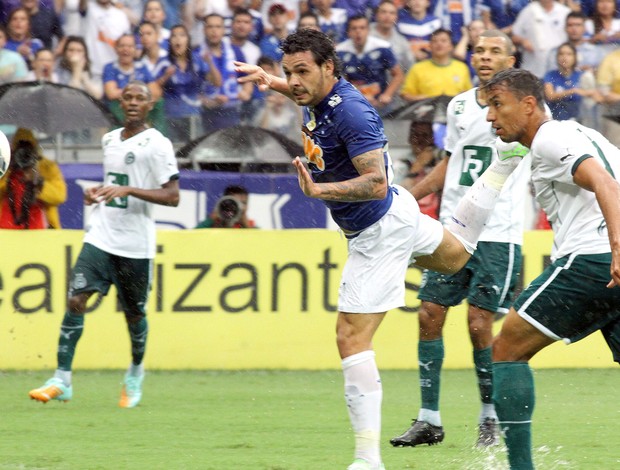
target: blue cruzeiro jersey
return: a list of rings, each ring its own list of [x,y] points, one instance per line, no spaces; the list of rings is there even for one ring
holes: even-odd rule
[[[390,165],[387,149],[387,139],[384,133],[383,124],[377,112],[350,83],[341,78],[326,97],[314,108],[304,108],[304,124],[302,130],[304,149],[313,180],[319,183],[345,181],[360,176],[351,160],[355,157],[372,150],[384,148],[384,159],[386,166]],[[354,232],[363,230],[379,220],[388,210],[392,202],[393,190],[391,187],[385,199],[355,202],[324,201],[337,225],[347,231]]]

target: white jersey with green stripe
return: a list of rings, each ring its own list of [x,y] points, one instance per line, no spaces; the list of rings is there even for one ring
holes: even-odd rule
[[[157,189],[179,174],[172,143],[156,129],[148,129],[126,140],[121,139],[121,129],[116,129],[104,135],[102,139],[103,155],[104,185],[122,185],[145,189]],[[154,258],[156,247],[156,228],[152,215],[153,203],[130,196],[96,204],[89,219],[84,240],[102,250],[115,255],[137,259]]]
[[[477,98],[478,88],[474,88],[456,96],[450,101],[447,111],[447,131],[445,150],[450,153],[440,208],[440,221],[445,224],[450,218],[457,205],[469,188],[498,156],[495,146],[496,136],[491,124],[486,120],[488,107],[479,105]],[[480,237],[480,241],[500,242],[522,244],[523,238],[525,207],[524,207],[529,176],[529,162],[523,162],[508,179],[490,219]]]
[[[556,259],[571,254],[595,254],[609,252],[610,248],[606,226],[602,213],[594,193],[578,186],[572,178],[578,166],[584,159],[593,158],[608,170],[616,180],[620,174],[620,150],[598,132],[573,121],[547,121],[539,129],[531,145],[531,170],[536,199],[546,213],[554,232],[554,243],[552,258]]]

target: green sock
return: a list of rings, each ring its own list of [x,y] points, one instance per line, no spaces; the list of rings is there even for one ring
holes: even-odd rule
[[[440,376],[444,355],[444,349],[443,338],[429,341],[419,341],[418,348],[419,375],[420,381],[422,408],[437,411],[439,410]]]
[[[523,362],[498,362],[493,364],[494,392],[493,396],[496,410],[508,450],[509,461],[511,470],[530,470],[534,469],[532,458],[531,429],[531,420],[535,403],[534,382],[532,372],[528,364]]]
[[[147,337],[148,333],[148,323],[146,317],[142,317],[137,323],[128,323],[128,328],[131,342],[132,352],[132,362],[134,365],[138,365],[142,363],[144,357]]]
[[[478,380],[478,385],[480,394],[481,402],[485,404],[492,404],[492,395],[493,389],[492,380],[493,376],[492,369],[492,353],[491,346],[487,348],[473,351],[473,357],[476,373]]]
[[[84,315],[76,315],[66,312],[61,325],[57,355],[58,369],[66,371],[70,371],[72,367],[72,363],[76,346],[83,332],[84,320]]]

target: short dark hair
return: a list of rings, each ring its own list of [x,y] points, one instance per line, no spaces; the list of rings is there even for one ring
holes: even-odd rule
[[[522,69],[514,69],[510,68],[502,71],[498,73],[485,84],[481,88],[486,92],[497,86],[502,86],[506,88],[519,99],[523,99],[527,96],[533,96],[537,101],[537,106],[544,111],[544,105],[545,101],[543,84],[541,80],[529,71]]]
[[[346,31],[348,32],[350,28],[350,26],[353,21],[364,20],[365,20],[368,25],[370,22],[368,18],[364,15],[360,14],[356,14],[349,17],[346,24]]]
[[[251,13],[249,9],[243,8],[238,8],[234,10],[234,12],[232,18],[233,22],[235,20],[237,16],[248,16],[251,18],[253,18]]]
[[[268,56],[260,56],[257,62],[257,65],[261,67],[265,65],[269,66],[274,67],[276,66],[278,62],[272,58]]]
[[[507,34],[500,30],[490,29],[491,30],[486,30],[481,33],[480,37],[494,38],[495,37],[503,38],[505,40],[506,48],[506,53],[510,56],[514,56],[516,52],[516,49],[512,40]]]
[[[334,43],[325,33],[307,28],[303,28],[291,34],[283,41],[280,47],[283,53],[287,55],[310,51],[317,65],[321,66],[328,61],[332,61],[334,65],[334,76],[340,77],[341,71],[341,65],[336,53]]]
[[[565,22],[565,24],[567,24],[569,19],[574,18],[580,19],[584,21],[585,22],[587,18],[587,16],[582,12],[575,11],[571,11],[566,17]]]
[[[447,34],[452,41],[452,33],[450,30],[443,28],[439,28],[437,29],[431,33],[430,38],[431,40],[437,36],[441,34]]]

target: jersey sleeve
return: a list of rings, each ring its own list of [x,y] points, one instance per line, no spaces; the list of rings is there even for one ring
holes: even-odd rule
[[[375,110],[367,103],[360,101],[348,101],[344,109],[337,114],[341,117],[337,124],[337,132],[340,138],[344,143],[351,159],[364,153],[373,150],[379,149],[384,147],[385,143],[383,127],[379,117]]]
[[[158,138],[153,146],[152,170],[156,180],[159,185],[163,185],[176,177],[179,173],[173,147],[171,141],[162,135],[159,139]]]
[[[447,122],[446,123],[446,135],[444,147],[445,151],[451,154],[453,153],[460,136],[459,137],[458,127],[456,121],[457,120],[455,112],[455,99],[452,99],[449,103],[447,108],[446,115]]]
[[[597,154],[595,145],[586,135],[579,131],[570,133],[565,132],[561,137],[557,134],[555,139],[548,135],[541,141],[536,143],[533,158],[539,172],[544,175],[546,179],[552,180],[563,183],[574,184],[573,177],[574,172],[579,164],[585,159],[592,157]]]

